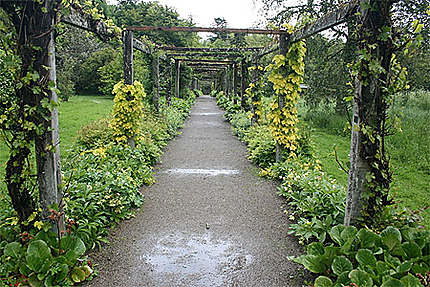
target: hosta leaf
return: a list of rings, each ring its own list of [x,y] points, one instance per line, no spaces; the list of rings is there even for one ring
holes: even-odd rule
[[[349,273],[349,277],[351,280],[351,282],[356,284],[360,287],[373,287],[373,281],[370,275],[367,273],[363,271],[359,270],[353,270]]]
[[[9,256],[16,259],[20,258],[22,256],[23,252],[21,244],[17,242],[11,242],[6,245],[4,249],[4,255]]]
[[[73,282],[78,283],[83,282],[86,278],[85,272],[79,268],[77,267],[75,267],[72,271],[71,275],[70,276]]]
[[[305,268],[314,273],[323,273],[328,269],[326,265],[324,263],[324,258],[321,256],[309,255],[307,255],[302,258],[302,264],[303,264]]]
[[[403,262],[399,267],[398,265],[397,272],[400,273],[404,273],[408,272],[411,268],[413,264],[411,261],[405,261],[407,262]]]
[[[406,254],[407,258],[411,259],[412,258],[422,257],[422,252],[418,245],[416,243],[412,242],[406,242],[402,244],[402,247],[404,251]]]
[[[343,241],[341,235],[342,231],[346,228],[345,227],[344,225],[337,225],[339,226],[335,226],[330,230],[329,234],[332,240],[336,243],[341,246],[343,243]]]
[[[394,249],[396,246],[400,245],[402,239],[400,231],[398,229],[391,226],[389,226],[383,231],[382,232],[380,236],[381,236],[382,243],[389,248],[390,251]]]
[[[350,240],[355,238],[357,234],[357,229],[353,226],[346,226],[342,232],[341,231],[341,236],[344,242],[345,241]]]
[[[373,232],[369,230],[362,228],[358,233],[358,238],[360,242],[360,247],[364,249],[372,249],[380,240],[380,236]]]
[[[417,277],[414,276],[410,274],[409,274],[400,279],[402,283],[403,283],[405,287],[422,287],[421,283],[420,282]]]
[[[358,263],[363,266],[367,266],[376,267],[376,259],[372,252],[370,250],[366,249],[361,249],[359,250],[358,250],[355,257]]]
[[[29,268],[34,271],[36,272],[40,272],[41,270],[47,263],[52,261],[52,256],[49,248],[45,242],[41,240],[35,240],[30,243],[27,249],[26,257],[26,261]]]
[[[324,253],[324,247],[322,243],[320,242],[313,242],[307,246],[307,254],[312,255],[323,255]]]
[[[381,287],[405,287],[405,286],[400,280],[391,278],[392,279],[389,279],[382,284]]]
[[[325,276],[319,276],[315,281],[314,283],[314,287],[332,287],[333,285],[333,283],[331,279]]]
[[[344,256],[339,256],[334,259],[332,264],[331,267],[334,273],[334,274],[339,275],[345,272],[350,271],[353,269],[353,266],[349,259]]]

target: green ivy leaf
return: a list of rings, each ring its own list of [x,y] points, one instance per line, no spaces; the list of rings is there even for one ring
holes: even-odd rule
[[[331,279],[325,276],[319,276],[315,281],[314,283],[314,287],[332,287],[333,285],[333,283]]]
[[[355,257],[357,261],[360,265],[365,266],[376,267],[376,258],[370,250],[366,249],[362,249],[358,250]]]
[[[333,261],[331,267],[334,273],[334,274],[339,275],[345,272],[348,272],[352,270],[353,268],[353,266],[350,260],[344,256],[337,256]]]

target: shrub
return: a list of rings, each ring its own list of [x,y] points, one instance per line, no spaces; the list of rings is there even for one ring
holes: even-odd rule
[[[269,166],[275,162],[275,142],[271,133],[267,125],[255,125],[250,128],[245,135],[244,140],[247,144],[249,153],[248,157],[251,161],[260,166],[264,168]]]
[[[113,130],[109,127],[110,119],[105,118],[90,123],[84,126],[78,131],[77,136],[77,143],[86,149],[90,149],[94,148],[98,146],[104,146],[113,140]]]
[[[239,112],[231,115],[231,119],[230,122],[233,128],[233,131],[236,136],[241,140],[243,140],[247,131],[251,126],[251,121],[249,117],[250,113],[245,111],[241,111]]]

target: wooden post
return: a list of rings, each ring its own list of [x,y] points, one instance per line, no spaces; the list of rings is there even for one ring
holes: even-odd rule
[[[239,79],[238,74],[238,66],[236,62],[233,66],[233,100],[234,104],[238,104],[238,100],[237,97],[238,91],[237,91]]]
[[[169,106],[171,105],[172,91],[173,93],[172,87],[174,80],[174,67],[171,66],[175,65],[171,62],[171,59],[168,59],[169,69],[170,75],[168,85],[168,89],[166,97],[167,105]]]
[[[62,182],[60,158],[58,109],[56,107],[51,111],[50,127],[43,135],[37,137],[35,143],[36,157],[38,173],[39,195],[39,199],[43,212],[43,217],[47,218],[50,214],[48,210],[51,205],[59,205],[62,198],[62,192],[60,187]],[[49,68],[48,77],[55,87],[57,86],[56,73],[55,42],[54,31],[49,33],[49,39],[47,55],[43,61]],[[50,89],[50,101],[58,104],[58,97],[54,89]],[[64,217],[60,221],[60,230],[58,231],[64,230]],[[57,232],[57,227],[53,225],[53,229]],[[52,19],[52,25],[54,25],[54,19]]]
[[[132,31],[124,30],[122,35],[123,37],[123,45],[124,77],[124,83],[128,85],[133,85],[134,81],[133,57],[133,33]],[[136,144],[134,139],[136,138],[132,137],[127,139],[128,145],[133,149],[134,149]]]
[[[134,81],[133,54],[133,33],[132,31],[124,30],[123,33],[123,50],[124,72],[124,83],[130,85],[132,85]]]
[[[247,65],[245,59],[242,59],[241,62],[241,107],[243,110],[247,110],[246,101],[246,97],[247,79],[248,72]]]
[[[287,37],[285,34],[281,34],[283,35],[280,35],[279,44],[279,54],[282,55],[286,56],[286,55],[288,51],[288,46]],[[282,159],[282,153],[283,149],[281,145],[277,142],[276,143],[276,162],[280,162]],[[278,97],[278,101],[279,107],[282,111],[285,105],[285,100],[283,95],[279,95]]]
[[[175,61],[175,97],[178,98],[180,97],[180,67],[181,65],[180,61],[176,60]]]
[[[155,109],[158,114],[159,111],[159,104],[160,90],[159,71],[159,57],[158,55],[154,55],[152,59],[153,81],[154,81],[153,90],[153,101]]]
[[[223,88],[224,94],[227,98],[228,96],[228,68],[227,66],[224,70],[223,75]]]
[[[253,64],[254,68],[251,73],[251,82],[256,86],[257,86],[259,74],[258,71],[258,59],[256,56],[253,60]],[[258,101],[259,100],[255,94],[254,92],[251,99],[251,110],[252,116],[251,121],[251,125],[255,125],[257,122],[257,116],[255,107],[254,102]]]
[[[386,112],[387,106],[386,99],[386,91],[383,86],[389,81],[387,72],[376,72],[370,67],[371,63],[363,59],[359,68],[353,105],[353,114],[351,134],[350,163],[344,225],[353,225],[362,214],[363,208],[366,208],[366,214],[368,218],[372,218],[378,210],[373,208],[389,203],[388,196],[390,181],[389,165],[385,157],[384,144]],[[384,71],[389,71],[393,50],[393,45],[390,38],[383,40],[378,37],[384,27],[392,27],[390,13],[392,1],[362,0],[361,10],[360,17],[359,45],[358,50],[366,50],[371,56],[372,61],[376,61]],[[363,199],[363,195],[366,191],[373,195],[370,199]],[[368,178],[372,178],[372,183],[368,184]]]

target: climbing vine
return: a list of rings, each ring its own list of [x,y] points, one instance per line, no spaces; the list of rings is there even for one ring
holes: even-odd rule
[[[262,78],[258,77],[255,78],[259,78],[253,81],[255,82],[250,83],[248,87],[245,91],[245,96],[250,99],[251,109],[250,117],[252,118],[254,122],[259,122],[263,115],[263,109],[261,99],[262,95],[262,91],[265,84]],[[248,67],[248,71],[252,73],[257,73],[264,70],[263,67],[257,65],[255,66]]]
[[[270,72],[268,79],[273,85],[276,95],[273,100],[270,107],[271,111],[268,117],[270,124],[270,130],[277,143],[291,152],[297,151],[298,128],[296,126],[298,122],[297,110],[296,105],[299,99],[304,73],[304,59],[306,51],[306,46],[304,41],[299,42],[290,44],[286,55],[276,55],[273,59],[272,63],[267,66],[266,70]]]
[[[112,114],[113,118],[111,122],[111,126],[113,130],[113,135],[118,142],[126,143],[130,139],[136,137],[140,131],[140,125],[143,114],[143,99],[146,95],[143,86],[140,82],[136,81],[131,85],[124,84],[124,81],[119,81],[114,87],[112,92],[115,96],[114,101],[114,106]]]

